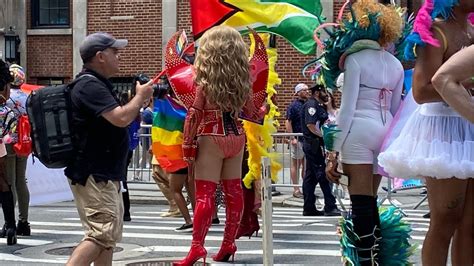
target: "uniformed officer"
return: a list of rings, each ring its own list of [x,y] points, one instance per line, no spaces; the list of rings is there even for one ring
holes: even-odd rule
[[[303,216],[336,216],[340,215],[340,211],[336,208],[336,201],[331,191],[331,186],[325,175],[325,162],[324,147],[322,135],[320,128],[325,123],[328,118],[328,114],[324,104],[329,99],[325,88],[321,85],[317,85],[311,88],[311,96],[303,106],[301,118],[302,120],[302,130],[304,137],[303,144],[303,148],[306,158],[306,172],[303,181],[303,193],[304,197]],[[315,191],[315,186],[319,183],[324,196],[325,205],[323,211],[318,211],[315,204],[316,198],[314,193]]]

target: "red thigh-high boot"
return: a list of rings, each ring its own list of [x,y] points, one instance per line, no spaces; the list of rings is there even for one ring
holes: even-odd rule
[[[236,237],[238,239],[243,236],[251,237],[253,233],[257,233],[260,228],[257,214],[254,210],[255,198],[255,193],[254,188],[249,189],[243,188],[244,204],[244,209],[241,221]]]
[[[193,238],[190,251],[189,251],[187,257],[180,261],[172,264],[176,266],[180,266],[193,265],[198,260],[202,258],[205,265],[205,260],[207,255],[207,251],[204,247],[204,241],[212,220],[212,214],[214,213],[215,203],[214,203],[217,184],[211,181],[201,180],[195,179],[196,199],[193,222],[193,232],[192,234]]]
[[[222,185],[225,196],[226,206],[226,219],[223,242],[219,251],[216,255],[212,256],[214,261],[228,261],[232,255],[232,261],[234,261],[234,255],[237,249],[235,243],[235,239],[240,222],[242,217],[243,207],[243,195],[240,177],[235,179],[227,180],[222,180]]]

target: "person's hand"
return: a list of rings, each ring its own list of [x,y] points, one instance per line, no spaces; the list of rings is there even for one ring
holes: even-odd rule
[[[328,160],[326,166],[325,173],[326,171],[326,176],[329,181],[333,183],[339,184],[339,180],[342,174],[337,171],[338,164],[337,157],[334,153],[329,153],[328,156]]]
[[[153,86],[153,80],[151,80],[146,83],[142,85],[143,84],[140,84],[138,80],[136,83],[136,93],[137,95],[141,95],[144,99],[149,99],[152,97],[153,93],[153,89],[152,84]]]
[[[298,140],[296,138],[292,138],[291,140],[291,144],[295,146],[297,145]]]
[[[153,155],[152,146],[150,146],[148,150],[148,153],[152,155]]]

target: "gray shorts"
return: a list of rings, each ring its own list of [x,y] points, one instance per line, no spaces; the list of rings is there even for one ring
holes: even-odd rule
[[[295,159],[300,160],[304,158],[304,152],[302,146],[302,142],[298,141],[296,145],[289,144],[290,150],[290,155],[292,159]]]

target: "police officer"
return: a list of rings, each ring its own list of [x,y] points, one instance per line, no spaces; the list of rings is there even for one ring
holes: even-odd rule
[[[328,118],[328,114],[325,108],[324,103],[328,101],[328,96],[325,88],[321,85],[317,85],[311,88],[311,97],[307,100],[302,109],[301,120],[302,118],[302,130],[304,137],[303,144],[303,148],[306,158],[306,172],[303,181],[303,193],[304,197],[303,216],[336,216],[340,215],[340,211],[336,208],[336,201],[331,191],[331,187],[329,182],[326,178],[325,171],[325,162],[324,147],[322,135],[320,128]],[[318,211],[315,204],[316,198],[314,193],[317,183],[319,183],[324,196],[325,206],[323,211]]]

